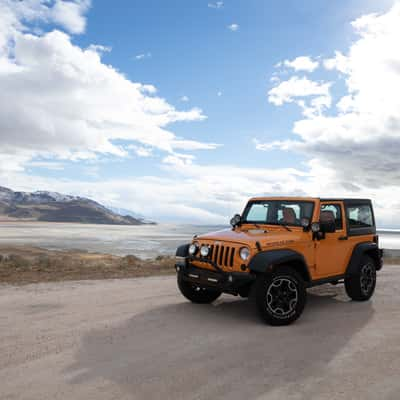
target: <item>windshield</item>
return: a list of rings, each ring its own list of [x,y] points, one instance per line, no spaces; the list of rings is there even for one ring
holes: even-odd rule
[[[300,201],[265,200],[257,200],[248,203],[242,217],[242,223],[280,225],[301,226],[301,219],[304,218],[311,220],[313,212],[314,202]]]

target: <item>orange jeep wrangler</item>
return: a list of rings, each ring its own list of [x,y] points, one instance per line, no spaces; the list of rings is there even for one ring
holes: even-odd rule
[[[374,292],[376,281],[376,271],[382,269],[382,252],[379,248],[372,203],[368,199],[332,199],[285,197],[250,198],[241,216],[237,214],[231,220],[232,228],[194,237],[192,243],[178,247],[176,266],[178,286],[182,294],[193,303],[211,303],[224,293],[253,298],[262,317],[271,325],[284,325],[292,323],[302,314],[306,301],[306,288],[322,284],[344,282],[346,291],[350,298],[357,301],[367,301]]]

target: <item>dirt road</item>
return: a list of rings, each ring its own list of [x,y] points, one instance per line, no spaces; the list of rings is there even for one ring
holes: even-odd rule
[[[250,304],[244,299],[224,296],[213,305],[194,305],[187,302],[177,292],[174,277],[163,277],[117,280],[47,283],[18,287],[0,286],[0,400],[113,399],[230,399],[398,399],[400,388],[400,267],[388,266],[380,274],[375,297],[368,303],[349,302],[342,287],[325,286],[311,291],[304,315],[296,324],[288,327],[272,328],[261,323]]]

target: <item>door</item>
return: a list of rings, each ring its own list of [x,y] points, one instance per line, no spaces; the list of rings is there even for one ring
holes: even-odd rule
[[[320,218],[324,217],[326,219],[334,219],[336,228],[336,231],[332,233],[326,233],[324,239],[319,240],[315,240],[316,268],[316,272],[319,278],[334,276],[344,274],[346,268],[350,257],[350,249],[351,245],[347,237],[344,208],[343,203],[339,202],[321,202]]]

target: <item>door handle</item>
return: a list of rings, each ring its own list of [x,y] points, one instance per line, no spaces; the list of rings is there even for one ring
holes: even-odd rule
[[[342,236],[337,239],[339,240],[348,240],[348,237],[346,236]]]

